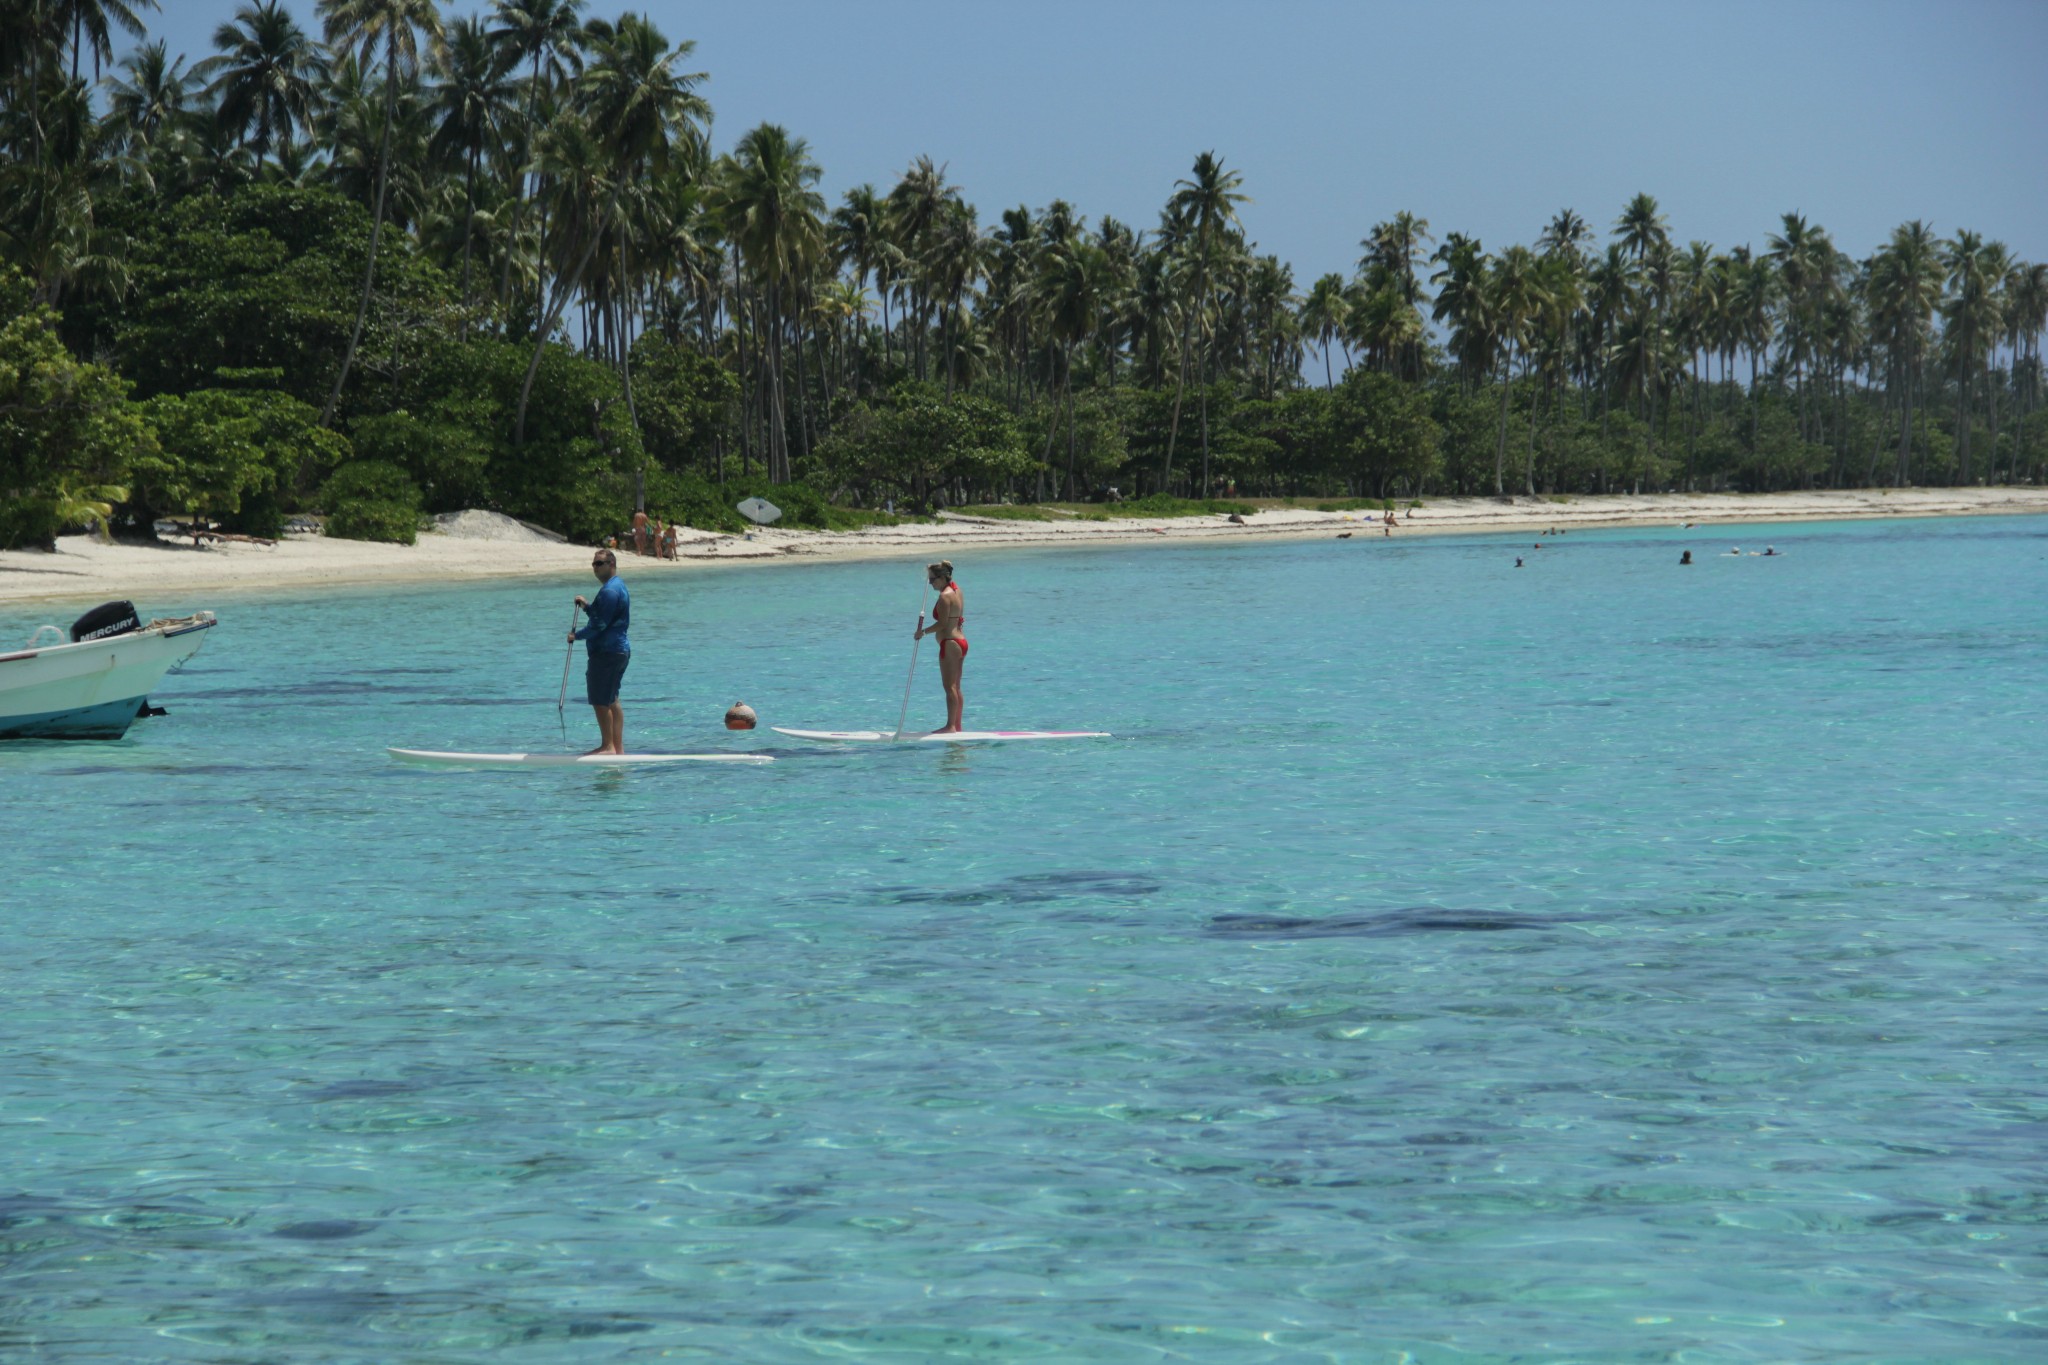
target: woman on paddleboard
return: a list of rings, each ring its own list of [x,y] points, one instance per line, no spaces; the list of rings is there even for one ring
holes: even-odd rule
[[[959,585],[953,580],[953,567],[948,560],[928,565],[928,584],[939,594],[932,610],[932,625],[919,629],[915,638],[934,633],[939,638],[939,668],[947,706],[947,724],[934,734],[959,733],[962,729],[964,702],[961,686],[961,677],[968,646],[964,631],[964,604]]]

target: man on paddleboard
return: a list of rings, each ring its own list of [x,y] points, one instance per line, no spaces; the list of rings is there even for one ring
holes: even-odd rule
[[[602,586],[590,601],[578,594],[574,604],[586,611],[586,624],[568,635],[569,641],[584,640],[587,648],[586,694],[600,728],[601,743],[591,754],[623,754],[623,713],[619,702],[620,684],[631,657],[628,635],[631,602],[624,582],[617,577],[615,553],[606,547],[595,551],[591,568]]]
[[[959,733],[962,729],[964,702],[961,686],[961,677],[968,645],[964,632],[964,601],[959,586],[953,579],[953,567],[948,560],[928,565],[928,584],[940,594],[932,610],[933,624],[919,629],[915,638],[935,633],[939,640],[939,668],[947,706],[947,724],[934,734]]]

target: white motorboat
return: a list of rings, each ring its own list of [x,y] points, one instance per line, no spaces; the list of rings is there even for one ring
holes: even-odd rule
[[[128,602],[110,602],[94,609],[75,621],[68,632],[52,624],[40,627],[21,650],[0,654],[0,738],[119,739],[139,715],[149,713],[148,695],[167,671],[195,655],[216,618],[211,611],[142,623]],[[52,633],[57,641],[42,643]]]

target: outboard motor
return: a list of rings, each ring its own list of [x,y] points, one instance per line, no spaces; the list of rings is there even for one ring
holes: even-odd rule
[[[141,624],[133,603],[126,601],[114,601],[99,605],[78,618],[70,628],[70,636],[73,643],[113,637],[141,630]]]

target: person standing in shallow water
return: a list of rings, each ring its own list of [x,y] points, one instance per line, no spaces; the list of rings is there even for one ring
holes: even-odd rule
[[[962,729],[964,705],[961,681],[968,643],[964,633],[964,600],[948,560],[928,565],[928,583],[939,595],[932,611],[932,625],[919,629],[915,638],[934,633],[939,638],[939,668],[947,706],[947,724],[936,733],[958,733]]]
[[[586,611],[586,625],[570,633],[569,641],[584,640],[587,652],[586,690],[600,729],[600,744],[591,754],[623,754],[623,713],[619,701],[620,685],[630,659],[629,627],[630,598],[623,580],[617,577],[615,553],[609,549],[596,550],[591,566],[602,587],[588,603],[581,594],[575,598],[576,605]]]

